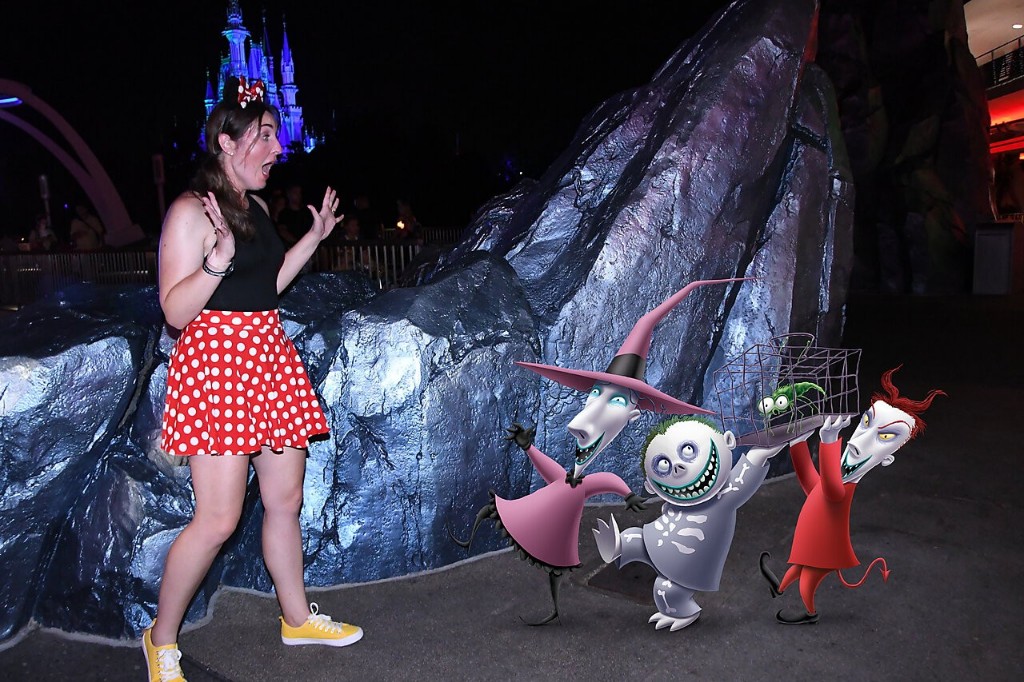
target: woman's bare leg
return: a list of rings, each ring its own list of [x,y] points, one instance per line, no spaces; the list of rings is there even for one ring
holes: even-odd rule
[[[178,631],[188,606],[207,573],[222,545],[237,527],[244,501],[250,458],[246,456],[231,456],[193,455],[188,458],[196,502],[196,510],[192,520],[176,538],[168,552],[161,581],[158,605],[158,618],[151,635],[154,646],[160,646],[176,642]]]
[[[252,460],[257,473],[264,510],[262,537],[264,559],[272,579],[284,619],[290,625],[296,627],[303,624],[310,612],[304,585],[302,540],[299,517],[302,501],[306,451],[285,447],[283,454],[275,454],[266,449]]]

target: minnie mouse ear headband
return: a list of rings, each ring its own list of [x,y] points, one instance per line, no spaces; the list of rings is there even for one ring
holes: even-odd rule
[[[260,79],[255,80],[251,86],[247,86],[246,78],[244,76],[230,77],[226,83],[224,101],[229,102],[235,97],[238,105],[244,109],[250,101],[258,101],[262,102],[265,91],[265,87],[264,82]]]

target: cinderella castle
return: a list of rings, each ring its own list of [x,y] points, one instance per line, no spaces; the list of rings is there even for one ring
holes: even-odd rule
[[[282,32],[283,36],[279,69],[280,80],[271,50],[265,12],[263,18],[262,41],[254,40],[243,24],[242,12],[238,0],[229,0],[227,12],[227,26],[222,32],[229,44],[228,54],[222,57],[218,73],[218,83],[215,91],[207,73],[205,108],[207,118],[223,92],[226,79],[230,76],[244,76],[250,83],[260,78],[265,84],[267,101],[279,110],[281,117],[279,138],[285,153],[297,144],[308,153],[313,149],[319,140],[304,127],[302,107],[297,104],[296,97],[298,90],[294,79],[295,71],[287,33],[287,27],[283,21]]]

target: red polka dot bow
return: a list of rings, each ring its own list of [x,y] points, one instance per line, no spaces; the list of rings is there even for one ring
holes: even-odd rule
[[[250,101],[262,101],[265,88],[263,81],[260,79],[255,80],[251,86],[246,87],[246,80],[244,76],[238,76],[238,103],[244,109]]]

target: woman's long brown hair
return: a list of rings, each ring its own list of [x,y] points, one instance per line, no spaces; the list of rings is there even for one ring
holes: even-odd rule
[[[278,125],[280,120],[277,109],[261,100],[250,101],[245,108],[227,98],[218,104],[211,112],[205,130],[207,151],[190,184],[190,189],[201,197],[209,192],[213,193],[227,224],[238,239],[250,240],[255,232],[247,207],[238,192],[231,186],[223,169],[221,158],[224,152],[219,143],[219,135],[224,133],[237,143],[254,125],[258,125],[265,113],[270,113]]]

